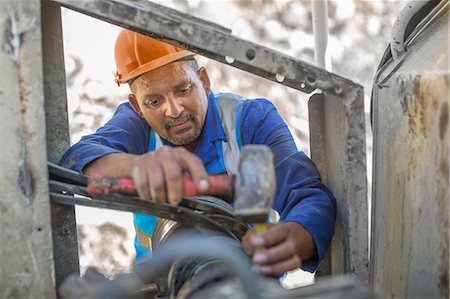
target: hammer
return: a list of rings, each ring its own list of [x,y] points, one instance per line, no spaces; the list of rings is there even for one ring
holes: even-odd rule
[[[247,145],[242,149],[238,170],[239,175],[236,180],[234,215],[248,223],[253,223],[253,228],[256,233],[262,233],[268,230],[267,219],[274,200],[276,185],[276,180],[273,154],[270,147],[262,145]],[[256,249],[256,252],[260,252],[265,249],[261,247]],[[247,151],[245,147],[249,147]]]
[[[218,175],[208,176],[209,190],[200,193],[191,178],[186,175],[183,179],[183,196],[187,197],[199,195],[211,195],[222,196],[233,198],[232,204],[234,205],[234,215],[238,218],[248,223],[265,223],[273,203],[275,191],[275,176],[273,154],[269,146],[261,145],[245,145],[241,150],[237,174],[233,175]],[[89,177],[87,191],[92,194],[103,195],[113,192],[136,195],[136,188],[132,178],[126,177],[106,177],[98,174],[94,174]],[[259,231],[264,230],[264,224],[259,230],[256,224],[255,230]]]

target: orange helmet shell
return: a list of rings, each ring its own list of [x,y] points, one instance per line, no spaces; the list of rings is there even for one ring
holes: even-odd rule
[[[115,60],[117,69],[115,81],[119,85],[124,83],[145,73],[165,65],[187,56],[195,55],[194,53],[174,46],[144,35],[128,30],[123,30],[119,35],[115,44]]]

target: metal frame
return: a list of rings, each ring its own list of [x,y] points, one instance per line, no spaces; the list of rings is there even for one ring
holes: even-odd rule
[[[325,183],[331,188],[338,200],[338,219],[331,257],[332,273],[353,273],[359,275],[363,280],[368,280],[368,248],[367,195],[365,153],[365,128],[363,102],[363,88],[351,81],[281,53],[254,43],[233,36],[229,30],[217,25],[174,10],[145,1],[117,0],[98,0],[92,1],[56,0],[63,6],[119,26],[124,27],[187,49],[215,60],[238,68],[303,92],[309,93],[317,89],[322,91],[323,95],[310,102],[311,144],[311,152],[312,158],[318,167]]]
[[[70,135],[68,119],[65,74],[61,17],[61,10],[59,4],[46,0],[41,1],[42,27],[43,37],[42,35],[44,81],[45,111],[48,161],[58,163],[64,153],[70,146]],[[51,223],[53,235],[53,253],[55,272],[55,282],[56,286],[61,285],[65,278],[72,273],[80,273],[79,263],[77,231],[75,212],[75,207],[61,204],[51,200]]]

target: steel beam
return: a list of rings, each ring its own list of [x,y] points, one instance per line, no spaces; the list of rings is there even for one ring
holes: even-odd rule
[[[344,92],[345,96],[337,96],[326,94],[319,94],[310,98],[309,105],[310,137],[311,157],[318,168],[323,181],[333,192],[337,200],[337,218],[335,235],[333,239],[331,251],[329,257],[332,261],[326,261],[331,267],[331,273],[335,274],[344,273],[353,273],[368,282],[368,218],[365,143],[364,105],[362,88],[354,88],[350,86]],[[330,272],[325,266],[319,269],[326,274]]]
[[[2,144],[0,148],[0,189],[2,193],[0,202],[0,298],[54,298],[54,268],[52,250],[52,239],[50,221],[50,206],[46,165],[47,161],[45,127],[43,64],[40,0],[30,0],[28,1],[0,1],[0,30],[1,34],[0,67],[3,73],[0,82],[0,111]]]
[[[45,102],[47,152],[48,160],[54,163],[58,163],[64,152],[69,148],[70,144],[67,104],[64,60],[61,18],[61,9],[59,4],[46,0],[42,0],[42,35],[43,60],[44,64],[43,71]],[[75,213],[75,207],[60,204],[55,202],[51,202],[51,220],[53,236],[53,251],[55,267],[55,280],[57,290],[67,276],[72,273],[79,273],[79,264],[77,232]]]
[[[89,1],[67,0],[54,0],[63,6],[119,26],[127,28],[146,35],[155,37],[215,60],[241,69],[262,77],[304,92],[309,93],[318,88],[332,94],[341,94],[345,86],[355,84],[350,80],[343,78],[307,63],[279,52],[237,37],[232,35],[230,30],[169,8],[141,0],[99,0]]]

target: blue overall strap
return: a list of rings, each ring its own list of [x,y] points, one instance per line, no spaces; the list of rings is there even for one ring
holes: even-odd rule
[[[218,93],[214,102],[216,105],[227,140],[222,141],[222,150],[224,161],[228,174],[233,174],[237,173],[238,163],[239,163],[240,149],[243,144],[241,130],[243,110],[246,99],[237,95],[229,93]]]
[[[222,140],[218,140],[214,142],[218,155],[218,159],[209,167],[211,169],[207,169],[208,174],[215,174],[226,173],[227,169],[225,165]],[[213,102],[215,106],[217,111],[221,111],[219,106],[218,104],[218,100],[216,97]]]
[[[236,117],[236,122],[235,126],[236,130],[236,138],[239,150],[241,150],[242,147],[244,143],[243,144],[242,129],[241,131],[243,114],[244,113],[246,102],[247,104],[247,100],[240,100],[237,106]]]
[[[135,228],[136,232],[135,243],[134,241],[136,252],[135,262],[139,262],[148,257],[152,256],[151,242],[151,238],[153,234],[156,225],[157,217],[145,214],[135,213],[133,215]],[[156,150],[157,140],[154,130],[152,128],[150,132],[149,141],[148,152],[152,152]]]

